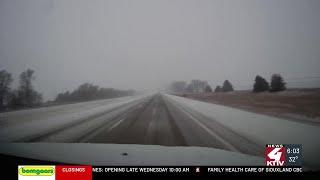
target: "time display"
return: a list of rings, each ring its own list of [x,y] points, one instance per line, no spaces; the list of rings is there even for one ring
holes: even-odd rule
[[[286,161],[286,166],[302,166],[302,161],[303,155],[302,145],[300,144],[285,144],[284,147],[285,147]]]
[[[300,152],[300,148],[286,148],[288,154],[299,154]]]

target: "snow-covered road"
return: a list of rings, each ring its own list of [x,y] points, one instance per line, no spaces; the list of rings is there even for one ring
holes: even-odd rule
[[[202,102],[166,94],[153,94],[119,98],[43,108],[4,113],[0,113],[0,142],[31,142],[88,143],[129,144],[160,145],[171,146],[187,146],[208,147],[257,156],[264,157],[265,144],[303,144],[304,166],[320,169],[319,159],[320,143],[316,138],[320,138],[320,127],[295,122],[257,114],[223,106]]]
[[[102,117],[106,120],[108,115],[112,116],[115,111],[124,111],[146,99],[148,95],[144,96],[137,96],[118,98],[88,102],[41,108],[38,109],[24,110],[5,113],[0,113],[0,141],[6,141],[10,142],[15,141],[19,142],[26,141],[31,141],[35,138],[38,138],[44,135],[72,127],[76,126],[82,123],[89,122],[90,125],[94,125],[98,123],[97,121],[91,122],[92,120],[101,119]],[[65,138],[68,139],[67,135]]]

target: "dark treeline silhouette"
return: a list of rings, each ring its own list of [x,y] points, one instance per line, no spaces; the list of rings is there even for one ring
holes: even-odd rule
[[[229,81],[230,80],[225,80],[222,87],[222,92],[227,92],[234,91],[233,86]]]
[[[280,74],[273,74],[271,78],[271,86],[270,91],[273,92],[281,91],[286,90],[286,84]]]
[[[189,83],[188,83],[184,81],[176,81],[170,84],[169,89],[171,91],[177,93],[211,93],[212,89],[209,84],[205,81],[199,80],[193,80]],[[252,91],[256,93],[261,92],[267,91],[272,92],[276,92],[286,90],[286,84],[284,80],[280,74],[273,74],[271,77],[271,83],[269,84],[266,79],[259,75],[256,76]],[[234,90],[233,86],[229,80],[225,80],[222,85],[222,86],[218,85],[214,90],[215,93],[225,92],[229,92],[234,91]]]
[[[255,79],[255,82],[253,88],[253,92],[259,92],[268,91],[270,89],[269,84],[264,78],[258,75],[257,75]]]
[[[221,86],[216,86],[215,90],[214,91],[215,93],[220,92],[222,92],[222,90]]]
[[[269,84],[264,78],[259,75],[256,76],[254,85],[253,86],[253,92],[262,92],[266,91],[275,92],[286,90],[286,84],[283,79],[281,75],[279,74],[273,74],[271,78],[271,82],[269,86]]]
[[[220,86],[216,86],[215,90],[214,91],[215,93],[222,92],[227,92],[234,91],[233,85],[231,84],[229,80],[225,80],[222,87]]]
[[[42,95],[35,90],[32,84],[32,82],[35,78],[34,74],[34,70],[28,69],[27,70],[21,73],[19,77],[19,85],[17,89],[15,89],[11,90],[11,84],[13,80],[11,74],[5,70],[1,70],[0,73],[0,111],[12,109],[16,109],[29,107],[33,107],[38,106],[42,104]]]
[[[57,103],[62,103],[77,102],[88,101],[92,100],[103,99],[119,97],[132,95],[136,92],[133,90],[119,90],[111,88],[102,88],[96,85],[94,85],[89,83],[85,83],[81,85],[78,88],[71,92],[67,91],[63,93],[59,93],[56,98],[55,101]]]

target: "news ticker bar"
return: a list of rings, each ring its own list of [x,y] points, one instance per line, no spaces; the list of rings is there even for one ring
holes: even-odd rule
[[[260,166],[262,167],[252,166],[209,166],[178,166],[162,167],[164,166],[156,167],[153,166],[149,167],[98,167],[96,166],[92,168],[93,174],[100,175],[114,175],[129,174],[146,175],[150,174],[169,175],[218,175],[237,174],[241,173],[242,174],[255,174],[286,173],[293,173],[298,174],[303,172],[303,169],[300,167],[268,167]]]
[[[300,167],[277,167],[255,166],[135,166],[137,167],[129,166],[96,166],[52,165],[45,166],[39,165],[18,165],[18,180],[26,180],[32,176],[37,176],[38,180],[44,179],[49,180],[73,180],[71,179],[83,180],[102,179],[109,176],[147,176],[151,175],[164,176],[203,176],[246,175],[269,175],[273,174],[280,175],[298,175],[303,173],[303,169]]]

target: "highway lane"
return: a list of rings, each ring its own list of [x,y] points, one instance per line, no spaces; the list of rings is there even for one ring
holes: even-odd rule
[[[288,144],[302,144],[304,148],[305,163],[309,166],[320,166],[314,159],[319,159],[318,153],[320,149],[319,142],[309,140],[316,137],[320,137],[319,127],[284,120],[230,108],[197,101],[161,93],[153,94],[75,104],[39,109],[20,111],[0,114],[4,118],[0,120],[0,142],[52,142],[85,143],[131,144],[175,146],[188,146],[209,147],[263,157],[265,144],[271,143]]]
[[[0,113],[0,142],[21,142],[40,141],[45,139],[54,135],[62,134],[63,136],[55,139],[53,138],[54,141],[58,141],[62,140],[67,142],[71,141],[76,137],[100,125],[106,121],[128,110],[138,104],[148,99],[151,95],[142,95],[140,96],[135,96],[87,102],[65,105],[28,110],[24,110],[5,113]]]
[[[125,117],[120,117],[111,127],[107,126],[90,138],[86,140],[87,142],[102,143],[111,143],[134,144],[153,144],[157,145],[178,146],[183,146],[187,145],[185,140],[176,124],[171,115],[168,111],[163,99],[162,95],[158,94],[152,97],[149,101],[145,102],[135,109],[128,113],[127,113]]]
[[[127,98],[113,100],[109,100],[102,102],[93,102],[89,105],[85,103],[81,103],[65,107],[58,107],[48,108],[47,118],[45,115],[45,110],[34,110],[5,114],[6,119],[2,123],[0,134],[1,141],[22,142],[66,142],[75,143],[79,142],[98,143],[139,144],[143,144],[173,146],[192,146],[211,147],[255,155],[263,155],[263,149],[259,146],[211,119],[209,120],[197,113],[187,111],[171,100],[163,94],[158,93],[153,95],[137,97],[132,100]],[[19,116],[23,118],[19,122]],[[9,123],[12,117],[12,124]],[[208,125],[207,121],[211,122]]]
[[[244,153],[254,155],[263,155],[263,145],[256,144],[211,119],[206,119],[195,112],[188,112],[176,104],[163,94],[156,94],[147,101],[144,102],[134,109],[123,116],[119,116],[113,123],[106,125],[93,132],[94,135],[89,135],[79,142],[104,143],[139,144],[146,144],[172,146],[191,146],[210,147]],[[204,122],[206,121],[210,121],[210,123]]]

